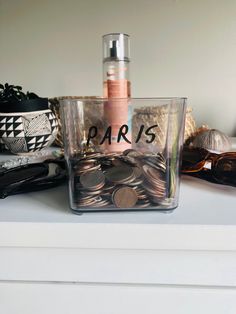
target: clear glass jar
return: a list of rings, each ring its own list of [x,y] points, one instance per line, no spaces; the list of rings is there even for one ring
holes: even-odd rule
[[[144,98],[118,99],[84,98],[64,98],[60,100],[60,105],[64,136],[65,154],[69,175],[69,191],[70,205],[74,213],[102,211],[126,211],[155,210],[168,212],[178,206],[179,182],[181,155],[183,140],[185,120],[186,98]]]

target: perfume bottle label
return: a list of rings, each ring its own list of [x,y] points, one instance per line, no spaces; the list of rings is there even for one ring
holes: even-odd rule
[[[128,84],[128,80],[124,79],[120,79],[118,80],[107,80],[107,94],[108,98],[125,98],[129,97]]]
[[[131,106],[128,99],[124,99],[112,98],[114,99],[109,99],[104,105],[104,109],[105,119],[111,127],[111,144],[115,144],[112,146],[107,147],[107,149],[111,151],[115,149],[117,151],[119,151],[123,149],[125,146],[127,150],[130,146],[129,142],[125,142],[123,138],[121,138],[118,142],[118,138],[120,126],[124,125],[128,125],[130,123],[130,119],[133,115],[129,115],[129,110]],[[127,131],[127,136],[126,136],[131,142],[131,124],[130,124]],[[122,148],[118,147],[122,145]]]
[[[130,145],[131,137],[131,122],[132,112],[131,107],[127,98],[131,97],[130,96],[130,82],[126,79],[112,80],[108,79],[108,80],[104,82],[104,96],[109,99],[104,105],[104,110],[105,118],[109,123],[112,127],[111,132],[111,144],[106,143],[107,150],[111,152],[114,151],[122,151],[131,148],[131,143]],[[119,130],[121,125],[128,125],[128,133],[125,137],[130,141],[126,142],[122,137],[118,141]]]

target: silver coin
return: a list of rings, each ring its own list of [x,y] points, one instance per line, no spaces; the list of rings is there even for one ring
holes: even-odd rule
[[[146,179],[145,183],[149,183],[147,184],[154,189],[163,190],[166,188],[165,182],[160,180],[158,180],[151,178],[146,178]]]
[[[89,195],[84,195],[80,194],[77,201],[80,202],[87,202],[85,201],[89,200],[93,198]]]
[[[87,190],[85,191],[81,191],[81,194],[87,196],[91,196],[98,195],[102,193],[102,190],[93,190],[95,191],[91,190]]]
[[[127,179],[128,180],[123,180],[125,181],[118,183],[121,184],[126,185],[131,187],[132,183],[134,182],[136,178],[134,174],[133,176]]]
[[[123,154],[125,156],[133,157],[137,157],[142,155],[143,154],[133,149],[128,149],[124,151]]]
[[[144,162],[146,163],[144,164],[146,164],[157,170],[161,170],[163,172],[167,171],[166,170],[166,165],[164,164],[158,163],[154,163],[148,160]]]
[[[106,199],[102,200],[98,202],[95,204],[93,204],[97,206],[95,207],[104,207],[112,204],[111,203],[109,200],[104,200]]]
[[[99,164],[97,165],[90,165],[92,166],[85,168],[87,167],[83,167],[79,168],[78,169],[76,172],[77,175],[80,175],[86,172],[95,170],[99,170],[101,169],[101,165]]]
[[[125,183],[130,180],[134,178],[134,173],[132,168],[127,166],[117,166],[109,169],[105,172],[105,176],[108,181],[115,183],[122,184],[120,183]]]
[[[148,199],[148,198],[147,194],[138,194],[138,199],[140,200],[144,200]]]
[[[120,157],[118,157],[120,161],[121,159],[121,161],[129,166],[133,166],[132,167],[136,166],[137,162],[136,162],[135,158],[128,156],[119,156]]]
[[[139,167],[135,166],[134,168],[133,166],[133,169],[135,176],[137,179],[141,177],[143,173],[142,169]]]
[[[163,197],[159,196],[154,196],[152,197],[151,198],[151,202],[157,205],[161,205],[160,204],[162,201],[164,197],[163,195]]]
[[[93,198],[90,199],[85,201],[82,200],[78,201],[77,202],[77,206],[90,206],[94,204],[95,202],[96,204],[96,200]]]
[[[150,202],[148,201],[146,202],[138,202],[137,207],[141,208],[145,208],[150,207],[152,206]]]
[[[158,196],[163,197],[165,194],[165,190],[163,189],[164,190],[149,188],[151,187],[146,187],[146,191],[149,196],[155,196],[153,197]]]
[[[114,190],[115,186],[116,185],[106,185],[103,187],[103,191],[109,191]]]
[[[106,198],[110,198],[112,194],[112,190],[111,192],[107,191],[109,192],[101,192],[100,196],[101,194],[101,196]]]
[[[143,168],[144,173],[146,177],[147,178],[151,180],[151,179],[155,181],[163,181],[161,172],[159,170],[155,169],[154,168],[150,166],[145,164],[142,168]]]
[[[143,187],[150,196],[159,196],[163,197],[165,194],[165,188],[163,186],[155,187],[154,187],[146,182],[142,185]]]
[[[113,160],[112,161],[112,166],[125,166],[125,162],[120,159],[116,158]]]
[[[78,174],[80,172],[87,171],[85,170],[89,169],[95,165],[95,163],[93,162],[87,162],[85,163],[80,163],[76,165],[75,169],[75,173]]]
[[[80,160],[78,164],[78,166],[90,163],[95,163],[97,160],[93,158],[85,158],[81,160]]]
[[[128,183],[129,186],[136,187],[142,184],[143,183],[143,179],[134,179],[132,182]]]
[[[103,154],[99,152],[90,152],[89,154],[88,152],[84,158],[91,158],[96,159],[101,157],[102,155],[103,157]]]
[[[136,193],[140,194],[144,194],[145,193],[145,189],[143,189],[143,188],[139,186],[140,187],[138,187],[135,189]]]

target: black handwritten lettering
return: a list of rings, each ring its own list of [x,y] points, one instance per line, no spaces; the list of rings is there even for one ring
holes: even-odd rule
[[[144,129],[144,125],[141,125],[136,139],[135,143],[138,143],[142,135]]]
[[[90,142],[91,139],[96,137],[97,133],[97,127],[95,126],[93,126],[89,128],[87,143],[86,145],[88,146]]]
[[[127,139],[125,135],[127,134],[129,130],[128,129],[128,125],[125,124],[121,126],[119,130],[117,141],[119,143],[121,139],[121,136],[127,143],[131,144],[131,142]]]
[[[108,139],[108,143],[111,144],[111,130],[112,132],[111,126],[109,126],[106,131],[102,140],[100,143],[101,146],[105,141],[107,139]]]
[[[158,128],[158,124],[148,127],[145,132],[145,125],[141,124],[139,130],[136,135],[135,133],[136,136],[135,143],[138,143],[144,134],[146,135],[147,139],[146,138],[146,143],[150,144],[155,140],[156,136],[155,131],[154,133],[154,128]],[[129,132],[129,130],[128,125],[125,124],[120,127],[117,135],[116,142],[119,143],[122,139],[126,142],[130,144],[131,144],[131,141],[126,136]],[[110,145],[112,140],[112,126],[108,126],[100,143],[101,146],[106,140],[109,145]],[[91,126],[89,129],[87,141],[87,145],[89,145],[92,139],[94,139],[98,134],[98,128],[95,126]],[[135,138],[135,136],[132,136],[132,138]]]
[[[158,127],[158,125],[154,125],[150,127],[145,131],[145,133],[146,135],[151,137],[151,139],[147,140],[146,139],[146,143],[152,143],[155,139],[156,136],[155,133],[150,133],[150,130],[156,127]]]

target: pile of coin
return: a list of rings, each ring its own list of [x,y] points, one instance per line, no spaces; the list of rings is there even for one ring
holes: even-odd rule
[[[111,153],[105,154],[98,152],[91,152],[79,157],[73,164],[74,182],[74,202],[78,208],[90,208],[94,210],[103,208],[130,209],[134,209],[150,207],[151,208],[156,206],[167,197],[166,174],[166,161],[161,153],[155,154],[143,154],[129,148],[121,154]]]

